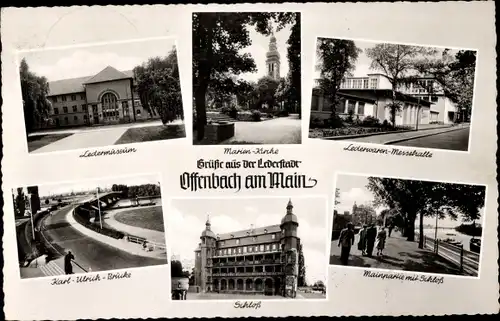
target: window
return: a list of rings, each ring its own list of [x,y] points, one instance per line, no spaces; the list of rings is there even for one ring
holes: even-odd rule
[[[253,248],[252,247],[248,247],[248,252],[251,253]]]
[[[272,234],[271,238],[274,240],[276,237],[276,235],[274,234]]]
[[[74,101],[76,100],[76,95],[71,95],[71,100]]]
[[[269,251],[270,249],[270,245],[266,245],[265,248],[266,251]]]
[[[268,232],[268,230],[266,229],[264,229],[264,233],[267,234]]]
[[[259,251],[259,247],[257,246],[254,247],[254,252],[258,252]]]
[[[373,78],[371,79],[370,80],[370,89],[377,89],[378,85],[378,79],[374,78]]]
[[[348,111],[347,109],[348,113],[354,113],[355,111],[355,101],[351,100],[348,100],[348,106],[347,104]]]
[[[339,98],[337,105],[335,107],[335,112],[338,113],[345,113],[345,99],[341,98],[340,100]]]
[[[66,96],[63,95],[62,97],[61,95],[62,101],[66,101]]]
[[[78,120],[78,118],[75,114],[74,119],[74,121],[77,122]]]
[[[286,234],[285,233],[285,230],[283,228],[281,231],[282,235]]]
[[[75,105],[73,106],[72,107],[73,112],[77,112],[77,106]]]
[[[80,97],[81,100],[85,100],[85,95],[83,94],[81,94]]]
[[[69,124],[69,120],[67,116],[65,117],[64,118],[65,124]]]
[[[87,112],[87,105],[82,105],[81,108],[82,106],[82,110],[83,112]]]
[[[59,112],[58,108],[54,108],[54,114],[57,115],[59,114]]]
[[[358,102],[358,114],[360,115],[364,115],[364,111],[365,103],[363,102]]]
[[[257,237],[255,236],[251,239],[255,242],[257,239]]]
[[[263,252],[264,250],[264,245],[260,245],[260,252]]]
[[[84,120],[88,119],[87,118],[87,115],[85,115],[87,114],[83,115]],[[75,115],[75,117],[76,117],[76,116]]]
[[[236,239],[236,244],[239,245],[240,243],[240,239]]]
[[[97,114],[97,105],[92,105],[92,112],[95,114]]]
[[[368,82],[369,82],[368,78],[364,79],[363,80],[363,89],[368,89]]]
[[[63,112],[66,113],[68,113],[68,107],[64,106],[63,108]]]
[[[223,242],[222,240],[220,243],[221,246],[224,246],[225,244],[224,240]]]
[[[137,109],[136,112],[137,115],[141,115],[141,113],[140,109]]]
[[[276,244],[272,244],[272,250],[276,250]]]
[[[243,247],[243,253],[246,253],[247,251],[247,247]]]

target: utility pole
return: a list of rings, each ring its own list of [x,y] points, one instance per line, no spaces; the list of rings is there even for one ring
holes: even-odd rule
[[[28,202],[30,214],[31,221],[32,233],[32,239],[35,240],[35,233],[34,226],[33,213],[31,205],[31,193],[29,193],[28,196]]]
[[[436,215],[435,228],[435,249],[436,255],[438,252],[438,236],[437,238],[438,232],[438,224],[439,212],[436,211]]]

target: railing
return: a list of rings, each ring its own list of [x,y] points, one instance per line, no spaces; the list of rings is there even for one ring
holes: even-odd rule
[[[223,262],[213,263],[214,266],[227,266],[246,265],[250,265],[269,264],[281,264],[281,260],[279,259],[268,259],[264,260],[260,260],[244,261],[227,262]]]
[[[274,253],[278,253],[282,251],[278,248],[274,250],[271,249],[267,251],[258,251],[242,253],[224,254],[218,255],[214,255],[214,257],[222,258],[223,257],[228,257],[243,256],[260,255],[264,255]]]
[[[429,249],[439,256],[445,259],[458,266],[460,271],[468,275],[478,275],[479,269],[479,264],[480,258],[479,254],[464,249],[463,244],[457,245],[452,244],[448,242],[442,241],[438,239],[437,241],[433,238],[424,235],[424,247]],[[419,237],[418,233],[415,233],[415,237],[418,238]]]
[[[269,276],[280,275],[284,272],[238,272],[236,273],[213,273],[212,276],[215,277],[229,277],[248,276]]]
[[[166,250],[166,245],[161,243],[150,241],[144,238],[139,237],[130,235],[127,235],[126,238],[128,242],[130,242],[143,245],[145,241],[146,243],[146,249],[149,251],[162,250]]]

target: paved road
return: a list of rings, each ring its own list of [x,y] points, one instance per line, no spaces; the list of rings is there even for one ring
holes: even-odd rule
[[[73,208],[69,206],[55,212],[44,221],[43,234],[60,253],[71,250],[75,257],[75,261],[88,271],[89,267],[93,271],[102,271],[125,268],[140,267],[152,265],[165,264],[166,260],[157,259],[133,255],[93,239],[79,232],[66,220],[66,215]]]
[[[288,117],[281,117],[260,122],[235,122],[235,136],[221,143],[222,144],[253,143],[254,144],[301,144],[301,119],[298,118],[298,115],[292,115]]]
[[[394,144],[395,145],[403,146],[420,147],[442,149],[462,151],[468,151],[470,128],[464,128],[457,130],[453,131],[425,137],[412,139]]]

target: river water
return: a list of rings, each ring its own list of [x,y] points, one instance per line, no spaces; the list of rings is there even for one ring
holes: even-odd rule
[[[438,228],[437,234],[437,238],[440,239],[444,239],[451,238],[456,240],[462,242],[463,245],[465,250],[469,250],[469,243],[472,238],[473,237],[459,232],[453,229],[446,229]],[[424,228],[424,235],[428,236],[434,239],[435,237],[435,229],[433,228]],[[415,230],[417,233],[419,230],[417,227]],[[446,235],[448,234],[455,234],[453,235]]]

